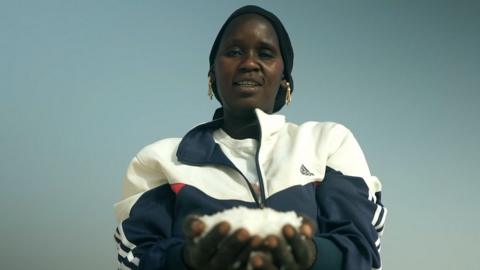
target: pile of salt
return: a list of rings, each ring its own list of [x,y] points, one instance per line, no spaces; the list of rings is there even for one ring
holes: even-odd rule
[[[205,224],[206,227],[202,236],[206,234],[210,229],[220,222],[225,221],[229,223],[231,227],[230,234],[240,228],[244,228],[252,235],[257,235],[261,237],[265,237],[269,235],[275,235],[282,236],[281,231],[284,225],[289,224],[298,230],[302,223],[302,218],[292,211],[286,212],[279,212],[270,208],[256,209],[252,209],[244,207],[236,207],[219,212],[209,216],[207,215],[199,217]]]

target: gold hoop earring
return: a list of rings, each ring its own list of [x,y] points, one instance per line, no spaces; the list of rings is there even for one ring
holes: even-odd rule
[[[288,105],[291,103],[292,99],[291,92],[290,83],[288,82],[286,82],[286,91],[285,104]]]
[[[213,95],[212,82],[211,75],[208,75],[208,95],[211,101],[213,99],[214,93]]]

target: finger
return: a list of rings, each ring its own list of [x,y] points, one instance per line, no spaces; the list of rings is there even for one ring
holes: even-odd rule
[[[290,248],[284,239],[273,235],[268,235],[265,240],[265,245],[272,255],[273,261],[277,266],[281,267],[281,269],[289,270],[293,270],[298,269],[296,264],[296,260],[293,255]]]
[[[228,234],[230,230],[230,223],[223,221],[214,226],[203,238],[199,239],[197,243],[190,246],[191,254],[191,260],[194,265],[200,266],[207,265],[209,261],[212,257],[217,251],[218,246],[222,241]]]
[[[195,256],[194,252],[197,248],[195,239],[202,234],[205,228],[205,224],[197,216],[191,215],[186,218],[183,225],[183,230],[186,237],[186,241],[185,246],[183,252],[183,256],[186,264],[192,267],[196,267],[199,261]]]
[[[201,235],[203,232],[205,228],[205,224],[197,217],[199,216],[190,216],[188,217],[187,217],[184,223],[183,230],[185,235],[187,239],[192,239]]]
[[[314,237],[313,236],[316,230],[316,224],[310,218],[303,216],[302,219],[302,223],[299,229],[300,233],[304,235],[308,238]]]
[[[238,256],[244,248],[248,245],[248,241],[250,236],[247,230],[243,229],[239,229],[224,240],[220,245],[217,251],[211,260],[209,269],[224,269],[229,266],[237,265]]]
[[[256,252],[256,253],[252,255],[249,262],[252,268],[256,270],[278,270],[278,269],[273,263],[271,257],[265,253],[261,252]]]
[[[247,266],[251,252],[254,251],[259,250],[262,244],[263,240],[262,238],[257,235],[255,235],[251,237],[250,238],[247,245],[243,248],[239,254],[238,254],[236,262],[235,262],[238,269],[245,269]]]
[[[284,235],[288,243],[291,247],[293,255],[297,264],[301,266],[301,268],[308,268],[313,262],[314,257],[315,247],[312,240],[299,233],[290,225],[286,225],[283,229]]]

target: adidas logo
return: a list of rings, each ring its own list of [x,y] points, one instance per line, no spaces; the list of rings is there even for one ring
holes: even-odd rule
[[[302,164],[300,168],[300,173],[307,176],[314,176],[314,174],[312,173]]]

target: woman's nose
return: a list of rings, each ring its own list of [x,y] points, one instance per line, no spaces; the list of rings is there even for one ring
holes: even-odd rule
[[[239,67],[240,71],[245,72],[254,71],[258,71],[260,68],[260,66],[258,62],[258,58],[252,53],[249,53],[245,54]]]

